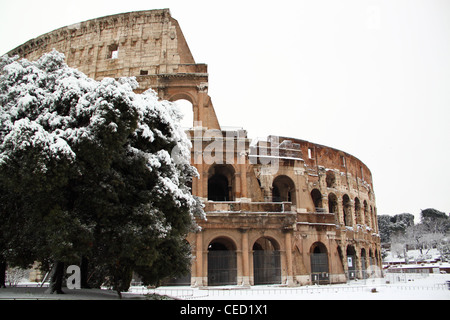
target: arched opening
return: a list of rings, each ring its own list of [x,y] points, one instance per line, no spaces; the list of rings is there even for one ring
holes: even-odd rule
[[[290,177],[282,175],[275,178],[272,185],[272,202],[290,202],[294,205],[296,205],[296,199],[295,184]]]
[[[332,171],[330,170],[326,172],[326,183],[328,188],[334,188],[336,184],[336,180],[335,173]]]
[[[180,122],[182,128],[186,130],[193,128],[194,119],[193,104],[189,101],[185,99],[181,99],[173,102],[178,108],[183,116],[183,117]]]
[[[348,279],[350,279],[351,280],[356,278],[356,270],[357,272],[356,263],[357,256],[356,255],[356,251],[354,247],[348,244],[346,252],[347,256],[348,275]]]
[[[363,207],[365,223],[368,227],[371,227],[372,223],[371,225],[371,218],[369,214],[368,213],[368,204],[366,200],[365,199],[363,203]]]
[[[344,225],[347,226],[353,226],[351,210],[351,205],[349,196],[346,193],[343,197],[343,204],[342,202],[343,207]]]
[[[208,175],[208,200],[213,201],[234,201],[235,170],[231,165],[215,165],[210,168]]]
[[[376,229],[375,227],[377,224],[377,220],[376,215],[374,218],[373,213],[373,211],[372,206],[369,206],[370,213],[368,213],[368,214],[370,221],[370,227],[375,230]]]
[[[375,265],[379,267],[380,265],[380,260],[381,262],[380,257],[378,251],[378,249],[375,249]]]
[[[255,242],[253,246],[253,261],[254,281],[254,285],[271,284],[281,284],[281,263],[279,247],[278,243],[274,240],[266,237],[262,237]]]
[[[237,266],[236,247],[234,243],[231,239],[224,237],[219,237],[210,242],[208,249],[208,286],[229,285],[237,285]]]
[[[337,213],[338,211],[338,202],[337,197],[334,193],[330,193],[328,196],[328,201],[329,213]]]
[[[367,278],[367,274],[366,269],[367,271],[366,264],[366,260],[367,262],[366,255],[366,251],[363,247],[361,250],[361,264],[362,278],[365,279]]]
[[[356,223],[362,225],[364,220],[363,221],[363,216],[361,214],[361,205],[360,201],[358,197],[357,196],[354,200],[354,207],[356,219]]]
[[[321,192],[317,189],[313,189],[311,192],[311,197],[314,204],[315,212],[322,212],[323,210],[322,196]]]
[[[208,181],[208,200],[215,201],[230,201],[229,182],[226,176],[219,174],[212,176]]]
[[[312,282],[314,283],[329,282],[329,274],[328,255],[327,248],[323,243],[319,242],[315,242],[310,248],[311,276]]]

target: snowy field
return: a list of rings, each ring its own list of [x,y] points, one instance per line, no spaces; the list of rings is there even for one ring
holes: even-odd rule
[[[431,274],[426,276],[415,274],[389,274],[383,279],[378,279],[362,281],[352,281],[347,284],[293,287],[293,288],[274,286],[254,286],[250,288],[228,287],[202,289],[187,287],[162,287],[153,290],[149,290],[142,287],[133,287],[129,290],[135,294],[154,293],[185,300],[450,300],[450,291],[447,286],[446,281],[450,281],[450,274]],[[385,283],[388,279],[389,284]],[[377,291],[372,292],[373,288]]]

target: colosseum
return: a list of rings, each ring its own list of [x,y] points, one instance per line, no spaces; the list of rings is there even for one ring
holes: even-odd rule
[[[227,129],[220,126],[208,90],[208,65],[195,62],[178,22],[171,15],[168,9],[126,13],[98,18],[58,29],[27,42],[7,53],[33,60],[54,48],[65,54],[67,64],[98,80],[107,77],[136,77],[140,85],[137,91],[142,92],[150,88],[156,91],[161,99],[173,101],[183,99],[192,102],[193,124],[186,131],[192,142],[191,164],[198,169],[199,177],[192,182],[192,193],[204,201],[207,221],[198,221],[202,231],[187,236],[192,249],[193,260],[190,274],[183,278],[171,280],[170,284],[202,286],[277,284],[291,286],[319,283],[342,283],[350,279],[365,278],[371,267],[381,267],[380,242],[377,223],[375,198],[371,173],[368,167],[357,158],[343,151],[295,138],[270,136],[265,140],[251,141],[244,129]]]

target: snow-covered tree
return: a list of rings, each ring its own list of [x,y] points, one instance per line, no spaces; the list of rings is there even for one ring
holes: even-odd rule
[[[83,258],[100,273],[102,281],[108,281],[119,292],[128,288],[132,270],[148,273],[162,269],[161,276],[175,276],[187,271],[190,265],[190,251],[185,239],[187,233],[196,229],[195,218],[205,218],[200,201],[189,192],[188,184],[198,172],[189,164],[190,142],[179,124],[181,114],[171,102],[158,100],[156,93],[151,90],[139,95],[132,92],[138,85],[134,78],[94,80],[66,65],[62,54],[52,51],[34,62],[3,56],[0,61],[0,217],[3,223],[0,228],[0,257],[14,265],[24,266],[38,260],[44,265],[53,264],[55,270],[64,270],[63,263],[78,263]],[[53,280],[61,279],[61,272],[56,272]],[[177,152],[176,160],[171,155],[175,148]],[[160,280],[158,274],[151,281]],[[168,261],[167,267],[161,268]]]
[[[397,238],[405,234],[407,228],[414,225],[414,215],[407,213],[398,214],[393,216],[389,215],[380,215],[376,218],[378,218],[378,222],[381,240],[381,242],[386,243],[391,242],[393,237]]]

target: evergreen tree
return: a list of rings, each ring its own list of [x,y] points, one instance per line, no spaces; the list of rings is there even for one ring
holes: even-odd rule
[[[427,208],[429,209],[421,210],[421,222],[424,227],[426,232],[433,233],[439,233],[444,234],[450,232],[450,220],[446,213],[440,211],[432,208]]]
[[[378,215],[378,223],[381,241],[381,242],[386,243],[391,242],[391,237],[394,235],[399,236],[403,236],[408,228],[414,225],[414,215],[407,213],[398,214],[393,216],[387,215]]]
[[[204,214],[199,200],[191,195],[187,185],[197,173],[189,164],[190,143],[179,124],[181,116],[174,105],[166,101],[160,101],[152,89],[140,95],[133,92],[139,84],[132,78],[93,80],[66,65],[62,54],[52,51],[35,62],[3,56],[0,63],[0,188],[1,195],[0,214],[3,223],[0,230],[0,257],[14,265],[25,265],[37,261],[54,266],[54,284],[61,276],[62,264],[80,263],[82,259],[102,273],[98,278],[109,283],[119,292],[127,289],[133,269],[149,274],[157,270],[165,270],[152,277],[152,281],[167,275],[173,276],[186,271],[190,263],[189,249],[184,242],[187,233],[196,229],[195,217],[203,218]],[[52,291],[61,292],[59,283]],[[161,267],[165,261],[170,261],[166,268]],[[177,157],[172,157],[173,150],[177,150]]]

